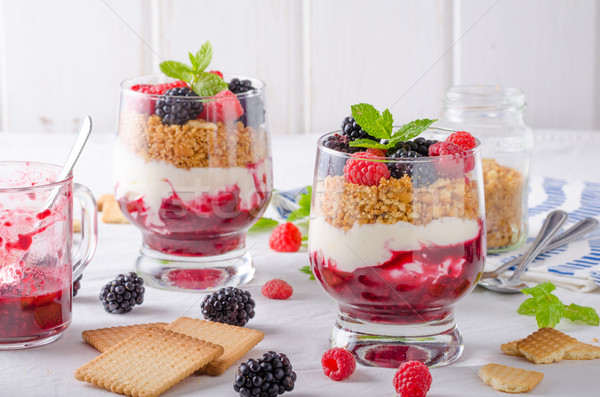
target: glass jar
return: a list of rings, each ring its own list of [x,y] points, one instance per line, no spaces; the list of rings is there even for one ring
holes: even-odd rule
[[[446,92],[444,112],[435,126],[456,130],[466,130],[482,141],[481,153],[484,179],[487,239],[487,251],[491,253],[508,251],[519,248],[526,241],[528,225],[528,185],[531,153],[533,145],[533,135],[531,129],[524,123],[525,97],[523,91],[517,88],[477,85],[452,86]]]

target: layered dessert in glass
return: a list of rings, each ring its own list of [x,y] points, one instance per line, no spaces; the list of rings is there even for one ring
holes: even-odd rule
[[[430,365],[444,365],[456,359],[462,350],[461,336],[453,320],[453,304],[473,289],[484,266],[485,252],[485,233],[481,165],[476,140],[467,150],[446,140],[451,135],[447,132],[428,127],[418,138],[399,141],[394,146],[369,149],[351,146],[352,138],[342,130],[319,138],[309,236],[309,250],[313,271],[324,289],[339,304],[339,315],[331,337],[331,345],[346,348],[354,353],[359,361],[368,365],[396,367],[403,361],[415,359]]]
[[[114,168],[115,195],[126,218],[142,231],[143,245],[137,264],[138,270],[151,285],[172,289],[204,290],[244,284],[252,278],[254,269],[245,245],[246,231],[265,211],[272,189],[272,169],[264,103],[264,84],[259,80],[236,76],[223,76],[218,72],[210,72],[221,79],[224,88],[212,96],[199,96],[193,89],[195,85],[161,75],[144,76],[123,82]]]

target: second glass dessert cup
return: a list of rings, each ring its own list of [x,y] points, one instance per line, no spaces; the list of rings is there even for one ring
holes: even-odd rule
[[[134,86],[173,83],[170,79],[158,74],[128,80],[122,83],[120,112],[114,163],[115,195],[125,216],[142,232],[143,244],[137,263],[137,271],[150,286],[169,289],[199,291],[212,290],[227,286],[243,285],[251,280],[254,274],[254,266],[245,244],[246,231],[259,219],[266,208],[272,191],[272,166],[264,103],[264,85],[260,80],[245,78],[252,82],[252,90],[239,94],[217,95],[213,97],[154,95],[136,91]]]
[[[383,163],[391,172],[371,186],[352,182],[348,175],[349,167],[343,168],[351,161],[356,161],[352,154],[336,151],[323,146],[332,133],[319,138],[313,193],[309,238],[309,254],[314,274],[326,292],[338,302],[339,313],[330,338],[332,347],[343,347],[352,352],[360,363],[371,366],[396,368],[406,360],[418,360],[429,366],[442,366],[456,360],[462,352],[462,339],[453,317],[453,304],[473,289],[484,267],[486,249],[482,173],[478,147],[460,154],[417,158],[361,158],[368,166],[381,167]],[[443,140],[449,135],[443,131],[431,128],[422,134],[425,139]]]

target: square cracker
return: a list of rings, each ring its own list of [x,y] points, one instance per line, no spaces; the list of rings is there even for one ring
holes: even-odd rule
[[[516,393],[527,392],[533,389],[543,378],[545,374],[537,372],[491,363],[484,366],[480,369],[478,374],[483,381],[497,390],[510,393]]]
[[[121,210],[117,201],[113,200],[108,200],[103,203],[101,220],[105,223],[114,224],[128,224],[129,222],[124,215]]]
[[[523,357],[523,355],[518,348],[517,345],[522,340],[518,340],[510,342],[500,345],[501,349],[504,353],[508,355],[515,356]]]
[[[253,329],[185,317],[181,317],[168,325],[166,329],[172,330],[223,346],[224,351],[223,355],[212,361],[204,368],[200,371],[211,375],[216,376],[221,374],[250,350],[264,338],[264,333]]]
[[[135,397],[153,397],[159,395],[223,353],[222,347],[183,334],[157,327],[149,327],[126,339],[104,352],[75,371],[74,375],[76,379],[97,385],[111,391]]]
[[[157,327],[161,328],[166,326],[169,323],[160,322],[155,323],[145,324],[139,324],[106,328],[82,331],[82,339],[102,353],[111,347],[142,330],[152,327]]]
[[[600,358],[600,347],[594,345],[588,344],[578,341],[576,345],[565,353],[564,359],[575,360],[587,360]]]
[[[545,327],[540,329],[517,343],[518,350],[529,360],[537,364],[546,364],[562,360],[566,352],[574,347],[578,341],[574,338],[552,328]]]

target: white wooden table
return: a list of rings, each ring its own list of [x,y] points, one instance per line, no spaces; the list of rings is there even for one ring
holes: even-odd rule
[[[98,354],[95,350],[83,342],[80,336],[83,330],[119,325],[172,320],[183,315],[201,318],[200,303],[204,294],[165,291],[147,288],[145,303],[124,316],[105,313],[98,299],[99,288],[119,272],[131,271],[141,243],[139,231],[130,225],[108,225],[100,223],[98,251],[84,274],[81,290],[73,302],[73,322],[60,339],[46,346],[29,350],[0,352],[0,396],[109,396],[109,392],[75,380],[73,376],[74,370]],[[297,269],[308,264],[307,252],[288,254],[275,253],[268,248],[267,234],[249,237],[248,242],[257,270],[255,278],[245,288],[257,299],[256,317],[247,325],[265,332],[266,338],[243,358],[257,357],[270,350],[287,353],[298,376],[296,388],[290,395],[298,397],[343,395],[352,396],[394,396],[392,378],[395,370],[359,366],[352,377],[342,382],[334,382],[323,375],[319,359],[328,346],[328,337],[336,315],[336,303],[324,293],[318,284]],[[502,395],[481,382],[476,371],[484,364],[492,362],[545,372],[545,379],[528,396],[597,396],[600,361],[564,361],[551,365],[537,366],[524,360],[501,354],[499,344],[524,337],[536,328],[533,318],[518,315],[515,310],[525,297],[518,295],[499,295],[479,288],[456,305],[456,320],[463,334],[465,348],[462,357],[450,366],[432,369],[433,383],[429,396],[487,396]],[[600,182],[600,158],[596,153],[600,145],[600,132],[540,131],[536,133],[536,145],[533,160],[533,174]],[[312,183],[316,135],[276,137],[273,142],[275,189],[288,189]],[[6,133],[0,135],[0,160],[24,159],[62,163],[75,136],[70,135]],[[112,191],[112,134],[93,134],[75,171],[75,180],[90,187],[97,196]],[[168,391],[163,396],[234,396],[232,384],[237,365],[219,377],[191,376]],[[285,278],[294,288],[294,295],[287,301],[268,300],[260,294],[260,287],[271,278]],[[600,337],[600,329],[563,321],[558,328],[585,342]],[[579,294],[560,289],[557,293],[563,301],[600,308],[600,293]]]

